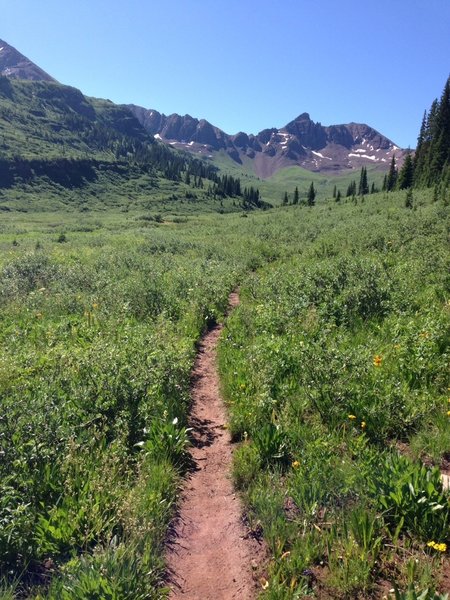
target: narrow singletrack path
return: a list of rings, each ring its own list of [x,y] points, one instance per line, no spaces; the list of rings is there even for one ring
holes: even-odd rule
[[[256,597],[256,570],[264,555],[263,547],[248,532],[242,522],[242,510],[239,498],[234,492],[230,476],[232,456],[232,448],[230,436],[225,426],[227,420],[226,411],[219,390],[219,380],[216,365],[216,349],[222,326],[217,325],[202,338],[192,376],[192,406],[189,426],[193,428],[193,444],[191,451],[194,468],[187,479],[173,536],[166,555],[171,599],[196,600],[249,600]],[[239,303],[239,296],[235,291],[229,298],[230,310]]]

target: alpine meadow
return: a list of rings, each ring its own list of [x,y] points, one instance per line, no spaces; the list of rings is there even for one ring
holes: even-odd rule
[[[89,97],[53,79],[9,45],[0,42],[0,80],[0,600],[153,600],[166,598],[295,600],[300,598],[446,600],[450,593],[450,256],[449,247],[450,163],[450,78],[417,127],[417,149],[402,150],[370,127],[356,124],[322,127],[305,113],[281,129],[265,130],[256,136],[228,136],[205,121],[158,114],[158,124],[141,108]],[[196,493],[196,476],[211,469],[208,454],[221,437],[232,455],[214,466],[234,488],[226,498],[239,508],[235,525],[226,513],[220,534],[225,549],[229,528],[236,526],[242,548],[250,541],[260,549],[244,551],[245,592],[205,595],[192,573],[209,580],[225,578],[225,573],[209,573],[206,542],[204,567],[176,573],[178,549],[189,548],[189,523],[183,511],[187,495]],[[226,409],[226,424],[210,426],[212,417],[193,416],[195,385],[206,376],[197,364],[207,353]],[[192,535],[212,516],[221,524],[222,515],[208,504],[215,486],[197,490],[202,503]],[[205,335],[216,330],[218,344],[204,347]],[[228,573],[239,588],[240,570]]]

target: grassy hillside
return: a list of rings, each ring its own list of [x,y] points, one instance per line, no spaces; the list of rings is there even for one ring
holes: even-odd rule
[[[317,201],[319,202],[331,197],[335,186],[345,196],[349,184],[355,180],[358,187],[360,171],[350,170],[345,173],[334,174],[330,173],[319,173],[310,171],[298,166],[289,167],[282,169],[269,178],[265,180],[255,176],[251,159],[245,160],[241,165],[232,160],[224,151],[214,154],[213,164],[219,167],[222,171],[231,173],[234,177],[239,177],[244,185],[258,187],[264,200],[276,206],[282,204],[284,193],[288,192],[291,203],[295,188],[298,187],[301,199],[305,199],[312,181],[317,192]],[[376,188],[381,189],[384,175],[384,171],[372,165],[368,165],[367,170],[369,186],[375,183]]]
[[[0,210],[51,210],[68,208],[80,211],[108,209],[113,206],[127,210],[131,207],[148,208],[155,213],[180,210],[185,213],[238,210],[243,198],[215,197],[207,192],[213,183],[216,169],[187,154],[176,152],[150,137],[128,109],[106,100],[87,98],[77,89],[55,83],[13,80],[0,76]],[[192,181],[186,184],[188,170],[192,175]]]
[[[190,155],[175,152],[150,137],[126,107],[116,105],[109,101],[84,97],[79,90],[56,83],[13,80],[0,77],[0,210],[52,210],[70,207],[74,210],[102,210],[115,206],[126,210],[132,207],[150,208],[154,213],[181,212],[226,212],[241,209],[241,198],[214,198],[207,194],[210,183],[205,180],[203,188],[185,184],[185,172],[199,162]],[[359,173],[352,171],[344,175],[324,175],[293,167],[280,171],[268,180],[262,180],[255,176],[250,160],[240,166],[224,153],[217,153],[213,160],[204,163],[240,179],[242,189],[252,186],[260,190],[263,200],[274,205],[281,204],[285,191],[292,197],[295,187],[299,187],[300,195],[304,197],[313,180],[319,202],[331,196],[335,185],[344,195],[351,180],[359,181]],[[369,182],[381,186],[382,174],[373,168],[368,167]],[[186,161],[177,171],[177,176],[167,171],[167,164]]]
[[[64,157],[71,158],[94,158],[108,160],[115,158],[113,153],[114,143],[119,144],[124,135],[142,142],[148,141],[148,136],[127,109],[106,101],[85,98],[77,89],[55,83],[13,80],[1,76],[0,81],[0,156],[4,158],[19,156],[25,159],[47,159]]]
[[[412,210],[406,208],[403,193],[367,197],[363,204],[324,202],[313,208],[290,207],[242,216],[235,214],[168,216],[158,220],[138,206],[81,212],[70,206],[63,212],[0,212],[0,386],[2,407],[0,481],[0,597],[47,599],[162,598],[167,594],[161,587],[163,538],[175,506],[178,486],[185,471],[186,426],[190,376],[197,340],[208,323],[222,318],[230,289],[240,284],[242,304],[229,321],[222,340],[220,361],[224,390],[230,406],[230,430],[241,445],[235,457],[234,480],[244,497],[250,526],[267,540],[273,559],[260,591],[268,598],[318,598],[381,597],[391,586],[446,589],[450,514],[449,497],[442,489],[436,468],[446,468],[450,432],[448,420],[448,282],[447,205],[416,191]]]

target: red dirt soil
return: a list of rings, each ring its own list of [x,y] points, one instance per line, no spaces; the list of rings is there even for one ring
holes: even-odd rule
[[[193,428],[193,444],[191,455],[195,466],[186,482],[172,540],[168,545],[166,557],[171,599],[196,600],[249,600],[257,596],[256,570],[265,557],[264,547],[249,534],[242,521],[242,509],[239,498],[234,492],[230,476],[232,457],[232,443],[226,427],[227,415],[219,390],[219,380],[216,365],[216,348],[222,325],[216,325],[202,339],[192,375],[192,406],[189,426]],[[235,292],[230,295],[229,303],[231,309],[239,303],[239,295]]]

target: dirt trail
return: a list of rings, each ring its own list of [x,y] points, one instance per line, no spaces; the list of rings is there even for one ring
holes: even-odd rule
[[[264,553],[261,545],[249,535],[241,520],[242,511],[239,499],[234,492],[230,476],[232,449],[230,437],[225,425],[227,420],[226,411],[219,393],[219,382],[216,364],[216,348],[222,325],[217,325],[205,335],[201,343],[193,372],[192,397],[192,406],[189,426],[193,428],[194,441],[191,453],[195,467],[187,479],[173,538],[166,556],[172,600],[249,600],[257,596],[254,570],[261,561]],[[229,300],[231,309],[239,303],[238,293],[232,293]]]

